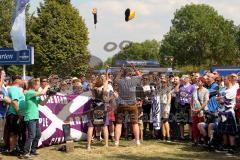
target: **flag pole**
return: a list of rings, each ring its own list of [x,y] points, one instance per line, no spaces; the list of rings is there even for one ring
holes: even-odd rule
[[[23,68],[23,80],[26,80],[26,65],[24,63]]]

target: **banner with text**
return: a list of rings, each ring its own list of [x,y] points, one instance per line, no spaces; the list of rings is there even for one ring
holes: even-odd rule
[[[48,102],[45,106],[39,106],[40,116],[39,122],[42,134],[39,142],[39,146],[47,146],[55,144],[59,144],[64,142],[64,136],[63,132],[62,127],[65,121],[69,121],[71,126],[71,136],[73,139],[80,140],[85,140],[86,138],[88,118],[87,115],[83,115],[83,112],[84,113],[90,109],[91,99],[90,94],[85,93],[81,95],[72,95],[64,96],[56,95],[51,97]],[[46,98],[47,97],[42,97],[42,99]]]

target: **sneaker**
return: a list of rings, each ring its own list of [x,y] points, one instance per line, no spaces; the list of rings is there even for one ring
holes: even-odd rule
[[[108,145],[104,145],[104,148],[108,148],[109,146]]]
[[[197,147],[198,145],[197,141],[196,143],[195,141],[192,145],[193,147]]]
[[[185,141],[185,138],[184,137],[180,137],[179,140],[181,141]]]
[[[36,152],[31,152],[30,155],[37,156],[39,155],[39,153],[35,151]]]
[[[219,153],[223,152],[227,152],[229,150],[225,147],[227,146],[222,146],[218,147],[216,150],[215,148],[215,152]]]
[[[91,146],[90,145],[88,146],[87,144],[86,148],[89,152],[91,150]]]
[[[23,155],[22,154],[21,159],[30,159],[31,157],[32,156],[28,153]]]
[[[166,137],[163,137],[162,140],[164,142],[166,142]]]
[[[137,140],[136,143],[137,146],[140,146],[141,145],[140,140]]]
[[[166,142],[170,143],[171,141],[170,137],[167,137],[167,138]]]
[[[119,142],[117,141],[116,140],[114,144],[117,148],[119,146]]]
[[[233,149],[229,149],[228,152],[228,154],[232,155],[236,153],[237,152]]]
[[[20,153],[16,150],[11,150],[13,151],[9,151],[8,154],[12,156],[20,156]]]

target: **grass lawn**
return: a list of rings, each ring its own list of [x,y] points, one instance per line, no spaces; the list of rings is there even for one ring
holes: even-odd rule
[[[223,160],[229,159],[234,160],[240,160],[240,155],[228,156],[224,153],[208,152],[201,147],[194,147],[189,143],[178,143],[174,142],[170,143],[164,143],[158,140],[152,140],[144,141],[140,147],[136,147],[132,141],[126,141],[122,140],[119,147],[114,147],[111,142],[109,148],[103,148],[101,142],[93,144],[93,148],[90,152],[85,149],[86,142],[75,142],[75,151],[71,153],[66,153],[57,151],[58,146],[53,146],[45,148],[39,149],[40,155],[32,159],[37,160],[79,160],[83,159],[96,160],[103,160],[107,159],[111,160],[116,159],[116,160],[127,159],[132,159],[143,160],[147,159],[152,160],[150,159],[157,160],[175,160],[180,159],[178,160],[202,159],[206,160],[210,159]],[[0,154],[0,157],[4,160],[15,160],[19,158],[14,157],[4,156]]]

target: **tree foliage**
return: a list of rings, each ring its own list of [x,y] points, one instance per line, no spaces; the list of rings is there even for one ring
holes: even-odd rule
[[[239,56],[239,51],[236,44],[236,28],[234,25],[233,21],[227,20],[220,16],[214,8],[204,4],[197,5],[191,4],[183,7],[175,12],[174,17],[172,20],[172,25],[169,32],[165,35],[163,40],[162,40],[160,52],[162,60],[165,55],[170,55],[175,58],[175,62],[179,65],[204,65],[208,66],[215,65],[233,65],[233,60]]]
[[[115,55],[111,58],[108,58],[105,64],[112,65],[114,65],[117,59],[118,60],[159,60],[159,50],[160,44],[158,41],[154,40],[147,40],[141,43],[134,42],[129,45],[125,46],[119,53]]]
[[[35,47],[35,65],[33,66],[33,70],[35,74],[41,73],[47,75],[52,73],[56,73],[62,76],[75,75],[84,74],[88,68],[88,64],[90,56],[88,51],[87,46],[89,42],[88,35],[88,31],[86,27],[85,23],[77,10],[71,5],[70,0],[45,0],[45,4],[41,4],[36,17],[31,16],[30,23],[30,29],[28,35],[29,44]]]
[[[12,44],[10,34],[12,23],[12,17],[14,9],[14,0],[1,0],[0,3],[0,47],[12,47]]]

